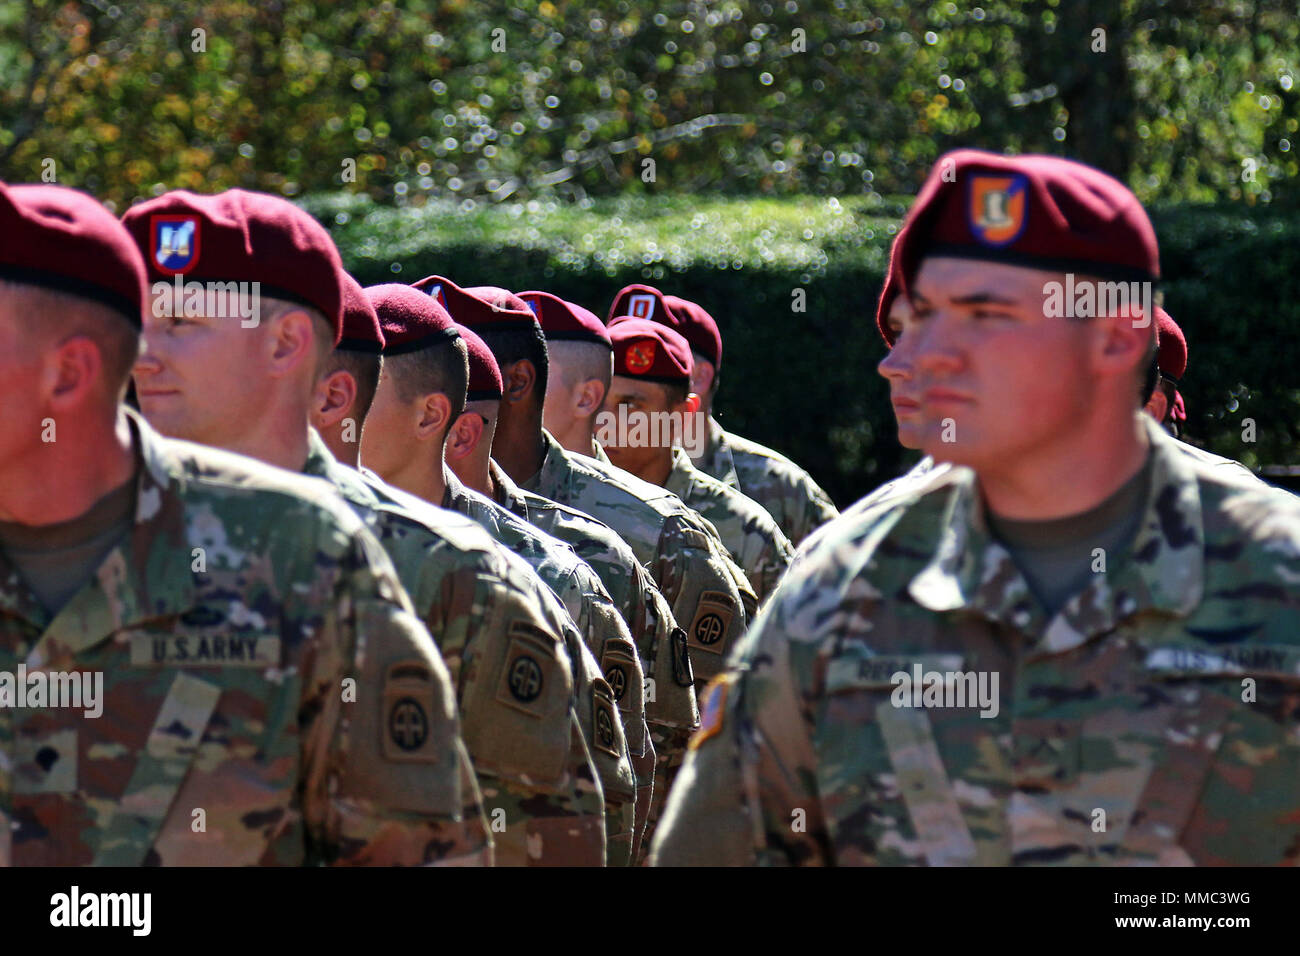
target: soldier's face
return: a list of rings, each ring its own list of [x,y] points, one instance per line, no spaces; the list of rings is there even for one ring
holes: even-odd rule
[[[602,410],[606,417],[598,419],[598,436],[612,462],[619,467],[637,474],[643,474],[670,457],[674,437],[681,434],[682,416],[687,410],[694,410],[699,404],[671,402],[664,385],[622,375],[614,375]],[[607,420],[615,427],[601,429],[600,423]]]
[[[911,355],[914,339],[904,335],[907,319],[911,310],[906,298],[898,294],[890,307],[885,320],[896,342],[878,366],[879,373],[889,381],[891,402],[897,423],[899,442],[903,447],[913,449],[920,447],[924,423],[921,412],[920,394]]]
[[[937,460],[970,465],[978,471],[1020,462],[1069,438],[1086,412],[1098,385],[1086,371],[1090,337],[1095,334],[1095,323],[1044,316],[1045,284],[1062,278],[1055,273],[1004,264],[943,257],[925,258],[914,282],[911,315],[904,320],[903,341],[908,342],[921,404],[920,447]]]
[[[262,416],[267,405],[269,375],[263,373],[269,351],[265,321],[256,327],[244,327],[239,317],[178,316],[162,317],[147,309],[143,325],[144,349],[132,372],[142,413],[162,434],[221,447],[234,447],[250,425]]]
[[[46,364],[34,335],[24,327],[32,319],[19,308],[21,297],[4,288],[4,283],[0,283],[0,379],[4,384],[0,391],[0,462],[18,462],[21,456],[20,449],[38,449],[42,447],[42,420],[45,416],[44,386],[50,379],[46,372]]]

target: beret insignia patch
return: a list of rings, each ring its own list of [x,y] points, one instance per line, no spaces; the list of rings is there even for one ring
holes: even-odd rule
[[[1023,231],[1027,218],[1028,181],[1024,175],[995,176],[991,175],[976,175],[971,178],[968,213],[971,230],[975,238],[988,246],[1006,246],[1018,239]]]

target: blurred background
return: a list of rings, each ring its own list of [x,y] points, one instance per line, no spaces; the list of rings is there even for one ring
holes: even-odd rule
[[[867,3],[860,0],[606,3],[463,0],[427,3],[88,3],[0,0],[0,179],[50,181],[89,190],[116,210],[174,187],[208,192],[236,186],[273,192],[300,202],[330,227],[348,266],[361,282],[413,281],[436,271],[463,283],[547,289],[604,314],[616,289],[641,280],[700,302],[717,318],[725,339],[717,412],[724,426],[790,454],[844,506],[910,464],[896,443],[873,314],[893,234],[932,161],[954,146],[1064,155],[1097,165],[1131,186],[1150,209],[1161,244],[1166,307],[1188,335],[1187,439],[1292,484],[1300,426],[1300,24],[1295,2],[1072,0],[1014,3]]]

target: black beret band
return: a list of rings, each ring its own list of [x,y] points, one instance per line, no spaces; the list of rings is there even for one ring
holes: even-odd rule
[[[613,349],[612,343],[606,338],[592,331],[581,329],[572,330],[544,331],[545,338],[549,341],[578,341],[596,343]]]
[[[335,351],[344,351],[379,355],[383,353],[383,347],[377,342],[372,340],[343,337],[335,347]]]
[[[0,265],[0,279],[17,283],[35,286],[56,292],[61,292],[97,302],[113,309],[121,314],[138,330],[141,326],[141,315],[139,307],[130,299],[112,290],[98,284],[52,272],[17,266]]]
[[[442,342],[454,342],[460,338],[459,332],[453,327],[447,327],[409,341],[385,346],[381,353],[387,356],[401,355],[432,347]]]
[[[932,243],[923,247],[919,257],[949,257],[1001,263],[1048,271],[1081,273],[1110,281],[1130,281],[1158,283],[1160,279],[1143,269],[1111,263],[1065,258],[1041,257],[1025,253],[973,245],[950,243]]]

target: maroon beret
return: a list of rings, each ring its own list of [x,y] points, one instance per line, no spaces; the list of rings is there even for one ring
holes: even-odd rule
[[[390,356],[413,352],[444,342],[453,341],[460,336],[449,314],[435,299],[403,284],[390,283],[365,288],[365,293],[376,311],[385,342],[382,354]]]
[[[1158,366],[1162,376],[1171,380],[1174,385],[1178,385],[1186,370],[1188,354],[1185,337],[1181,329],[1167,312],[1156,306],[1155,311],[1157,331],[1158,351]],[[1186,419],[1185,405],[1181,395],[1175,387],[1175,396],[1169,415],[1175,420],[1182,421]]]
[[[537,291],[525,291],[517,296],[534,312],[548,341],[559,340],[586,341],[611,346],[610,338],[604,324],[595,314],[581,306],[545,292]]]
[[[504,293],[504,297],[497,296],[491,301],[457,285],[444,277],[433,275],[413,283],[412,287],[436,299],[457,323],[473,329],[529,329],[537,326],[537,318],[527,306],[506,290],[497,290],[493,287],[479,287]]]
[[[1116,179],[1092,167],[1067,159],[1042,155],[1008,156],[965,148],[940,156],[919,194],[897,239],[897,256],[904,284],[911,283],[924,256],[953,256],[1063,272],[1078,272],[1112,281],[1158,281],[1160,273],[1157,241],[1150,220],[1134,194]]]
[[[8,186],[0,182],[0,278],[69,293],[103,303],[120,312],[138,327],[149,290],[139,248],[123,225],[92,196],[66,187],[42,184]]]
[[[611,324],[614,319],[623,316],[652,320],[676,328],[677,318],[665,301],[664,295],[656,288],[642,284],[634,284],[625,287],[616,294],[606,317],[606,324]]]
[[[888,325],[888,314],[894,302],[902,291],[900,278],[896,272],[891,270],[886,276],[878,302],[877,311],[877,326],[888,347],[892,348],[894,344],[893,332]]]
[[[339,350],[377,354],[382,353],[385,342],[376,311],[365,291],[351,275],[345,272],[341,276],[343,284],[343,335],[335,348]]]
[[[484,341],[472,330],[465,326],[457,324],[456,328],[467,348],[469,373],[467,401],[498,400],[503,397],[503,380],[495,357]]]
[[[279,196],[232,188],[216,195],[200,195],[181,189],[133,206],[121,217],[143,252],[151,279],[167,279],[180,274],[189,282],[259,282],[262,295],[288,300],[318,309],[335,327],[335,345],[342,336],[342,263],[336,248],[326,229],[305,211]]]
[[[464,291],[485,301],[496,309],[519,312],[527,308],[527,304],[513,292],[497,286],[477,286],[473,287],[465,287]]]
[[[651,320],[624,316],[615,318],[608,328],[614,352],[614,374],[669,384],[689,384],[693,363],[690,346],[686,339],[674,330]]]
[[[673,295],[665,295],[662,299],[677,321],[673,327],[690,343],[692,349],[708,360],[716,369],[720,369],[722,342],[720,332],[714,319],[703,307],[692,301]]]

